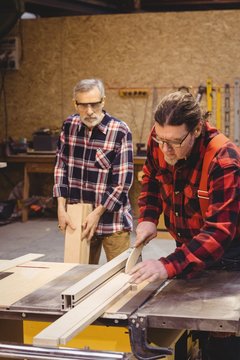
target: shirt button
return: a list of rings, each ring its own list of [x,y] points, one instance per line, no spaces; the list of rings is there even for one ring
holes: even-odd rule
[[[175,195],[179,194],[181,192],[179,191],[175,191]]]
[[[179,214],[178,211],[177,213],[176,211],[175,214],[178,218]]]
[[[179,231],[177,234],[180,238],[181,234]]]

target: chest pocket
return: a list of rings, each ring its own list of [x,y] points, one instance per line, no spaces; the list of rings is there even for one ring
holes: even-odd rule
[[[105,151],[99,148],[98,148],[96,152],[96,157],[95,166],[99,169],[107,170],[110,168],[111,168],[113,162],[116,155],[115,151]]]

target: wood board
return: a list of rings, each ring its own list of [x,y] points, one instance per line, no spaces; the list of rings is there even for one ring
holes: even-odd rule
[[[10,260],[4,260],[0,265],[0,271],[4,271],[16,266],[23,264],[29,261],[34,260],[43,256],[45,255],[43,254],[38,254],[31,253],[24,255],[14,259]]]
[[[37,289],[13,304],[11,307],[12,310],[21,311],[27,313],[31,312],[35,313],[54,314],[63,315],[62,309],[61,298],[61,293],[66,289],[77,282],[88,274],[96,269],[96,265],[91,265],[71,264],[71,267],[68,271],[67,265],[70,265],[62,262],[62,267],[67,270],[52,280],[41,286]]]
[[[123,273],[119,273],[111,279],[100,288],[83,300],[74,308],[46,328],[33,338],[33,344],[36,346],[58,346],[61,344],[65,344],[87,326],[93,322],[101,315],[102,315],[107,308],[123,295],[131,289],[131,284],[129,283],[130,275]]]
[[[131,252],[131,247],[116,257],[110,261],[106,263],[84,278],[66,290],[62,293],[62,297],[63,309],[68,309],[69,307],[73,307],[78,303],[81,298],[104,282],[119,271],[124,268]]]
[[[141,244],[140,246],[133,248],[127,260],[125,267],[125,273],[127,273],[134,267],[138,260],[141,254],[144,244]]]
[[[67,204],[67,212],[69,215],[76,228],[74,231],[71,227],[67,226],[65,234],[64,257],[64,262],[72,263],[87,264],[89,263],[90,245],[90,241],[87,241],[87,239],[82,239],[82,225],[85,220],[87,216],[92,210],[92,204],[77,203],[79,204]]]
[[[37,289],[47,283],[56,278],[76,265],[72,264],[55,263],[37,262],[28,262],[23,265],[11,268],[12,274],[0,280],[0,307],[3,309],[9,308],[11,305],[24,297],[30,294]]]

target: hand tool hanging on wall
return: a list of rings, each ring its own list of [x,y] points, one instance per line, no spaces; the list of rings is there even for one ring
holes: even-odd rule
[[[240,80],[238,77],[234,82],[234,141],[236,145],[240,146]]]
[[[123,89],[119,89],[119,95],[122,97],[127,97],[131,99],[134,99],[134,103],[132,102],[131,101],[132,116],[133,122],[135,126],[135,130],[139,133],[139,137],[138,135],[139,140],[136,144],[137,149],[136,154],[138,156],[146,156],[146,150],[142,148],[146,147],[146,143],[142,142],[143,140],[143,136],[144,128],[146,123],[148,104],[149,98],[149,94],[150,90],[146,88],[121,88]],[[144,115],[143,120],[141,124],[140,133],[139,130],[139,122],[136,121],[136,109],[138,108],[136,105],[136,99],[139,98],[146,98],[146,100],[144,110]]]
[[[213,91],[212,85],[212,81],[211,79],[207,79],[206,91],[207,97],[207,111],[211,113],[212,113],[213,107],[213,95],[212,91]]]
[[[221,115],[222,117],[221,110],[222,103],[221,98],[221,88],[219,85],[216,89],[216,126],[218,130],[221,130],[222,125],[221,124]]]
[[[225,105],[224,113],[225,111],[224,118],[224,132],[227,137],[231,136],[230,135],[230,86],[229,84],[225,84],[224,93],[224,107]]]
[[[206,86],[205,86],[201,84],[198,88],[198,92],[196,96],[196,101],[199,102],[201,101],[203,94],[207,93],[206,92]]]

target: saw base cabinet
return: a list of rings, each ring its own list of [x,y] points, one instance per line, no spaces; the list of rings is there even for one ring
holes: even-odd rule
[[[131,353],[131,347],[128,327],[117,326],[94,325],[90,325],[66,344],[66,346],[71,348],[86,349],[100,351],[109,351]],[[180,360],[187,359],[187,355],[191,350],[193,344],[189,336],[187,331],[181,330],[157,329],[150,329],[149,336],[152,341],[152,346],[161,346],[173,348],[173,354],[165,357],[166,360]],[[33,344],[33,338],[41,331],[51,324],[49,322],[23,321],[24,337],[24,344]],[[137,359],[133,355],[129,358],[132,360]],[[186,357],[182,356],[186,354]]]

